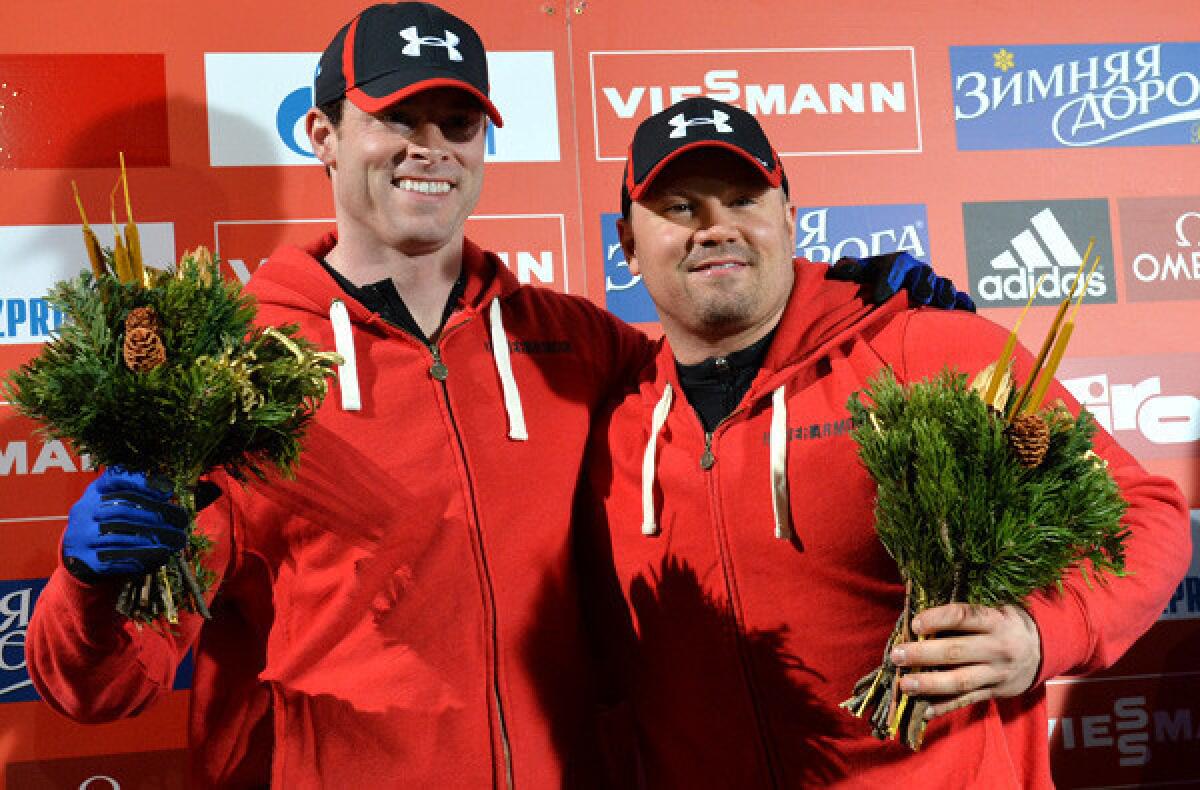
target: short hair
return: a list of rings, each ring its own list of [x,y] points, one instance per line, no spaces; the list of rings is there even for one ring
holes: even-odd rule
[[[316,108],[324,114],[330,121],[335,128],[339,126],[343,116],[343,103],[345,98],[344,96],[322,104],[316,105]]]

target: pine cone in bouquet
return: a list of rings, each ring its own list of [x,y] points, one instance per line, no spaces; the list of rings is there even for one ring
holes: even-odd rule
[[[160,367],[166,360],[166,350],[160,334],[161,323],[157,313],[150,307],[137,307],[130,311],[124,322],[125,334],[122,350],[123,357],[130,370],[136,373],[145,373]]]
[[[123,345],[122,354],[126,364],[130,370],[136,373],[147,373],[163,365],[166,361],[166,350],[160,337],[153,329],[142,327],[137,327],[127,331]]]
[[[1018,461],[1025,468],[1036,468],[1043,460],[1049,447],[1050,434],[1045,418],[1038,414],[1025,414],[1014,418],[1005,430],[1010,448]]]
[[[1033,591],[1059,584],[1066,571],[1077,566],[1082,573],[1123,575],[1125,530],[1121,524],[1126,505],[1106,467],[1090,451],[1096,422],[1085,410],[1073,418],[1061,404],[1010,423],[967,384],[966,376],[947,370],[931,380],[902,386],[886,368],[848,402],[861,461],[877,483],[876,531],[907,585],[904,603],[879,667],[861,679],[842,706],[857,716],[870,718],[873,734],[882,739],[901,738],[913,749],[919,748],[924,732],[924,700],[900,692],[898,684],[902,671],[887,660],[893,644],[911,640],[911,620],[922,611],[955,601],[994,607],[1020,603]]]
[[[135,307],[129,313],[124,322],[126,332],[136,329],[147,329],[157,334],[161,328],[161,321],[157,313],[152,307]]]
[[[947,369],[933,380],[901,386],[886,368],[848,401],[861,460],[877,484],[876,531],[907,584],[903,608],[885,648],[882,664],[862,679],[842,706],[858,717],[871,713],[872,733],[883,740],[901,737],[911,749],[919,749],[924,733],[923,700],[899,692],[900,669],[887,660],[895,643],[911,641],[911,619],[926,609],[957,601],[991,607],[1021,604],[1033,591],[1060,584],[1065,573],[1076,567],[1086,580],[1090,573],[1124,576],[1124,542],[1128,533],[1120,523],[1127,506],[1105,464],[1091,449],[1096,423],[1085,410],[1074,418],[1061,403],[1043,410],[1041,406],[1074,329],[1074,321],[1100,257],[1084,276],[1095,242],[1094,236],[1082,257],[1070,292],[1062,301],[1025,382],[1018,391],[1010,371],[1020,325],[1034,300],[1031,296],[997,360],[980,372],[968,387],[965,376]],[[1076,303],[1068,321],[1063,322],[1072,301]]]
[[[195,490],[201,475],[221,467],[239,481],[251,474],[264,479],[271,470],[290,476],[298,460],[302,435],[327,391],[327,378],[342,360],[332,352],[321,352],[297,334],[297,327],[256,327],[253,322],[257,307],[237,282],[223,280],[210,253],[203,248],[184,254],[177,265],[165,271],[143,265],[136,228],[130,219],[112,251],[101,248],[84,217],[84,235],[92,270],[54,286],[47,299],[68,317],[56,336],[0,387],[20,412],[42,423],[42,433],[68,442],[99,465],[124,467],[167,482],[189,517],[188,546],[158,573],[130,581],[118,601],[118,610],[139,621],[174,620],[180,610],[206,613],[202,597],[212,577],[200,563],[208,543],[195,529]]]

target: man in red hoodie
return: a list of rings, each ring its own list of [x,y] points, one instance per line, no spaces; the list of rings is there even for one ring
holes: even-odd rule
[[[403,3],[369,7],[338,32],[321,58],[306,127],[315,152],[330,174],[338,230],[303,248],[281,248],[250,280],[262,324],[298,323],[305,337],[344,356],[336,391],[321,407],[307,436],[297,480],[246,485],[218,478],[223,494],[198,519],[215,548],[206,563],[216,575],[210,623],[186,614],[177,629],[140,628],[113,613],[120,580],[155,570],[182,541],[180,513],[140,475],[108,469],[72,509],[63,541],[63,562],[41,595],[28,634],[29,667],[38,690],[56,709],[82,721],[103,721],[138,713],[170,690],[176,668],[189,647],[196,650],[189,734],[192,784],[206,786],[507,788],[586,787],[601,782],[571,549],[571,508],[592,412],[650,359],[650,341],[586,300],[520,284],[497,257],[464,239],[464,223],[478,199],[483,180],[485,123],[503,123],[490,99],[484,46],[470,25],[434,5]]]
[[[73,509],[62,548],[71,572],[58,568],[39,600],[28,634],[29,667],[36,686],[51,705],[81,721],[102,721],[137,713],[170,690],[176,667],[189,648],[196,647],[190,731],[193,786],[523,788],[597,784],[592,699],[569,552],[571,506],[592,410],[646,361],[649,341],[585,299],[521,285],[500,260],[464,238],[464,222],[476,204],[483,181],[486,122],[503,123],[490,98],[484,45],[472,26],[434,5],[403,3],[369,7],[339,31],[321,57],[307,129],[315,154],[330,174],[338,230],[305,248],[283,247],[254,275],[249,286],[264,324],[299,323],[303,336],[344,356],[337,383],[306,436],[297,480],[243,485],[218,478],[223,494],[198,520],[215,545],[207,564],[217,575],[210,623],[186,614],[177,629],[140,628],[113,613],[116,578],[154,568],[174,540],[169,517],[139,476],[108,470]]]
[[[1094,442],[1129,502],[1128,578],[1092,587],[1074,573],[1061,591],[1038,592],[1022,607],[985,608],[954,604],[924,611],[913,624],[923,641],[898,645],[890,659],[909,670],[902,685],[935,701],[922,750],[873,739],[868,723],[838,709],[859,678],[877,665],[905,598],[902,581],[872,528],[873,483],[857,459],[846,399],[886,365],[904,382],[926,379],[948,366],[974,373],[998,357],[1008,333],[971,313],[910,309],[899,299],[876,306],[848,299],[855,286],[830,286],[820,265],[793,259],[795,217],[780,160],[753,116],[704,97],[684,100],[641,123],[631,146],[622,191],[621,239],[630,270],[641,276],[658,309],[666,340],[639,383],[595,428],[589,470],[593,558],[611,552],[613,567],[598,569],[593,584],[609,584],[615,606],[596,609],[607,636],[599,641],[633,706],[645,779],[652,788],[806,787],[1051,788],[1044,681],[1061,673],[1090,671],[1109,665],[1157,618],[1189,564],[1189,537],[1186,505],[1173,482],[1150,476],[1105,433]],[[1019,380],[1027,375],[1031,359],[1022,351],[1015,368]],[[1057,384],[1049,396],[1079,407]]]

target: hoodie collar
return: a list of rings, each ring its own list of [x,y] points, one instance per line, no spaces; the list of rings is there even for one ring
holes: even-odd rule
[[[331,231],[302,247],[284,246],[273,252],[269,264],[262,267],[252,278],[249,289],[261,302],[314,312],[325,315],[333,298],[345,300],[351,322],[360,325],[383,324],[378,318],[355,299],[346,299],[346,294],[320,264],[319,260],[327,256],[337,243],[337,232]],[[495,254],[483,250],[469,239],[463,239],[462,273],[464,277],[463,304],[465,310],[482,313],[494,298],[506,299],[520,288],[516,278]]]
[[[803,387],[816,378],[817,372],[811,362],[821,358],[833,347],[851,337],[881,326],[885,319],[907,308],[906,301],[893,299],[882,305],[873,305],[863,300],[857,284],[826,280],[827,265],[796,258],[793,262],[795,276],[792,290],[760,369],[743,401],[759,398],[775,389],[785,380],[800,377],[789,388]],[[675,357],[668,338],[664,337],[654,364],[654,378],[642,381],[642,393],[648,409],[652,409],[659,400],[667,382],[678,391],[680,387]]]
[[[357,300],[349,298],[333,276],[320,262],[336,244],[336,233],[327,233],[305,248],[283,247],[272,256],[272,264],[256,273],[253,291],[262,301],[328,315],[338,352],[344,358],[338,372],[342,410],[359,412],[364,406],[358,375],[354,324],[380,332],[382,320]],[[465,238],[460,279],[466,280],[463,290],[464,312],[482,314],[486,308],[494,362],[501,386],[503,403],[508,419],[508,439],[527,442],[529,435],[518,386],[509,352],[509,340],[504,324],[501,302],[520,288],[516,279],[495,254],[486,252]],[[429,373],[437,379],[437,354]],[[444,379],[446,371],[443,366],[440,378]]]
[[[757,376],[741,401],[750,402],[771,394],[768,440],[769,494],[775,538],[799,545],[800,539],[792,519],[788,480],[788,392],[804,389],[820,375],[819,365],[813,364],[839,343],[883,325],[884,319],[905,309],[904,300],[893,299],[881,306],[869,305],[857,296],[857,284],[825,281],[826,266],[797,259],[793,289]],[[650,537],[660,533],[656,503],[658,448],[660,437],[669,416],[679,383],[675,360],[669,341],[664,341],[657,359],[654,378],[643,383],[641,394],[647,415],[648,435],[643,455],[641,482],[642,504],[642,534]],[[705,470],[716,462],[708,441],[699,464]]]

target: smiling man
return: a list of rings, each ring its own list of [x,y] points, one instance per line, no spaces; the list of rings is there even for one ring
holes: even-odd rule
[[[401,3],[368,7],[337,33],[321,57],[307,127],[314,152],[328,171],[338,229],[303,248],[283,247],[255,274],[249,286],[264,324],[298,323],[304,336],[343,355],[346,363],[306,438],[296,480],[247,485],[218,478],[224,494],[200,516],[200,527],[215,543],[209,564],[217,579],[210,623],[186,614],[177,629],[142,628],[115,619],[112,600],[133,559],[152,572],[172,529],[169,506],[138,477],[107,471],[71,512],[61,567],[40,599],[29,634],[30,671],[43,695],[55,708],[84,721],[101,721],[138,713],[170,690],[174,671],[189,648],[196,647],[190,730],[192,786],[523,788],[591,787],[602,783],[592,722],[594,710],[569,550],[571,506],[592,410],[647,359],[649,340],[584,299],[520,285],[500,259],[464,238],[464,223],[478,202],[483,181],[486,123],[503,123],[490,99],[485,46],[469,24],[433,5]]]
[[[652,788],[811,787],[1050,788],[1044,681],[1061,673],[1090,671],[1109,665],[1156,619],[1185,571],[1190,554],[1187,508],[1175,484],[1147,473],[1106,434],[1095,441],[1128,502],[1127,578],[1092,586],[1077,575],[1019,607],[984,608],[955,604],[927,610],[913,623],[921,642],[899,645],[891,660],[910,669],[903,688],[930,698],[932,717],[921,752],[872,738],[869,724],[838,709],[861,676],[876,666],[905,600],[904,584],[872,529],[874,485],[858,461],[845,402],[885,365],[903,382],[925,379],[948,366],[975,372],[997,358],[1008,333],[971,313],[912,309],[900,298],[875,306],[847,298],[853,287],[826,283],[824,266],[793,259],[795,214],[782,164],[753,116],[708,98],[691,98],[643,121],[632,142],[623,184],[622,245],[631,271],[642,276],[663,323],[666,341],[634,392],[597,423],[588,475],[593,497],[581,502],[581,516],[592,524],[586,557],[613,561],[594,570],[592,608],[611,675],[633,705],[645,782]],[[1022,351],[1016,371],[1026,377],[1032,360]],[[1057,385],[1050,396],[1078,405]]]
[[[208,565],[216,577],[211,623],[184,614],[177,629],[144,628],[115,618],[112,605],[121,580],[158,570],[171,548],[182,545],[181,512],[139,475],[108,469],[72,509],[63,541],[63,560],[38,602],[28,636],[29,671],[48,703],[81,721],[103,721],[138,713],[169,692],[176,668],[190,647],[196,650],[189,730],[192,786],[248,787],[585,788],[603,783],[572,545],[571,510],[592,413],[629,384],[653,351],[649,340],[582,298],[520,285],[498,257],[464,238],[464,225],[483,187],[486,122],[503,123],[490,100],[484,45],[470,25],[432,4],[401,3],[368,7],[337,33],[321,57],[307,129],[315,153],[329,174],[338,230],[306,246],[279,249],[250,281],[263,324],[298,324],[304,336],[344,355],[335,393],[323,403],[306,438],[297,480],[249,484],[217,479],[224,494],[200,514],[199,528],[214,541]],[[927,267],[885,266],[866,275],[897,273],[928,300],[937,292]]]

